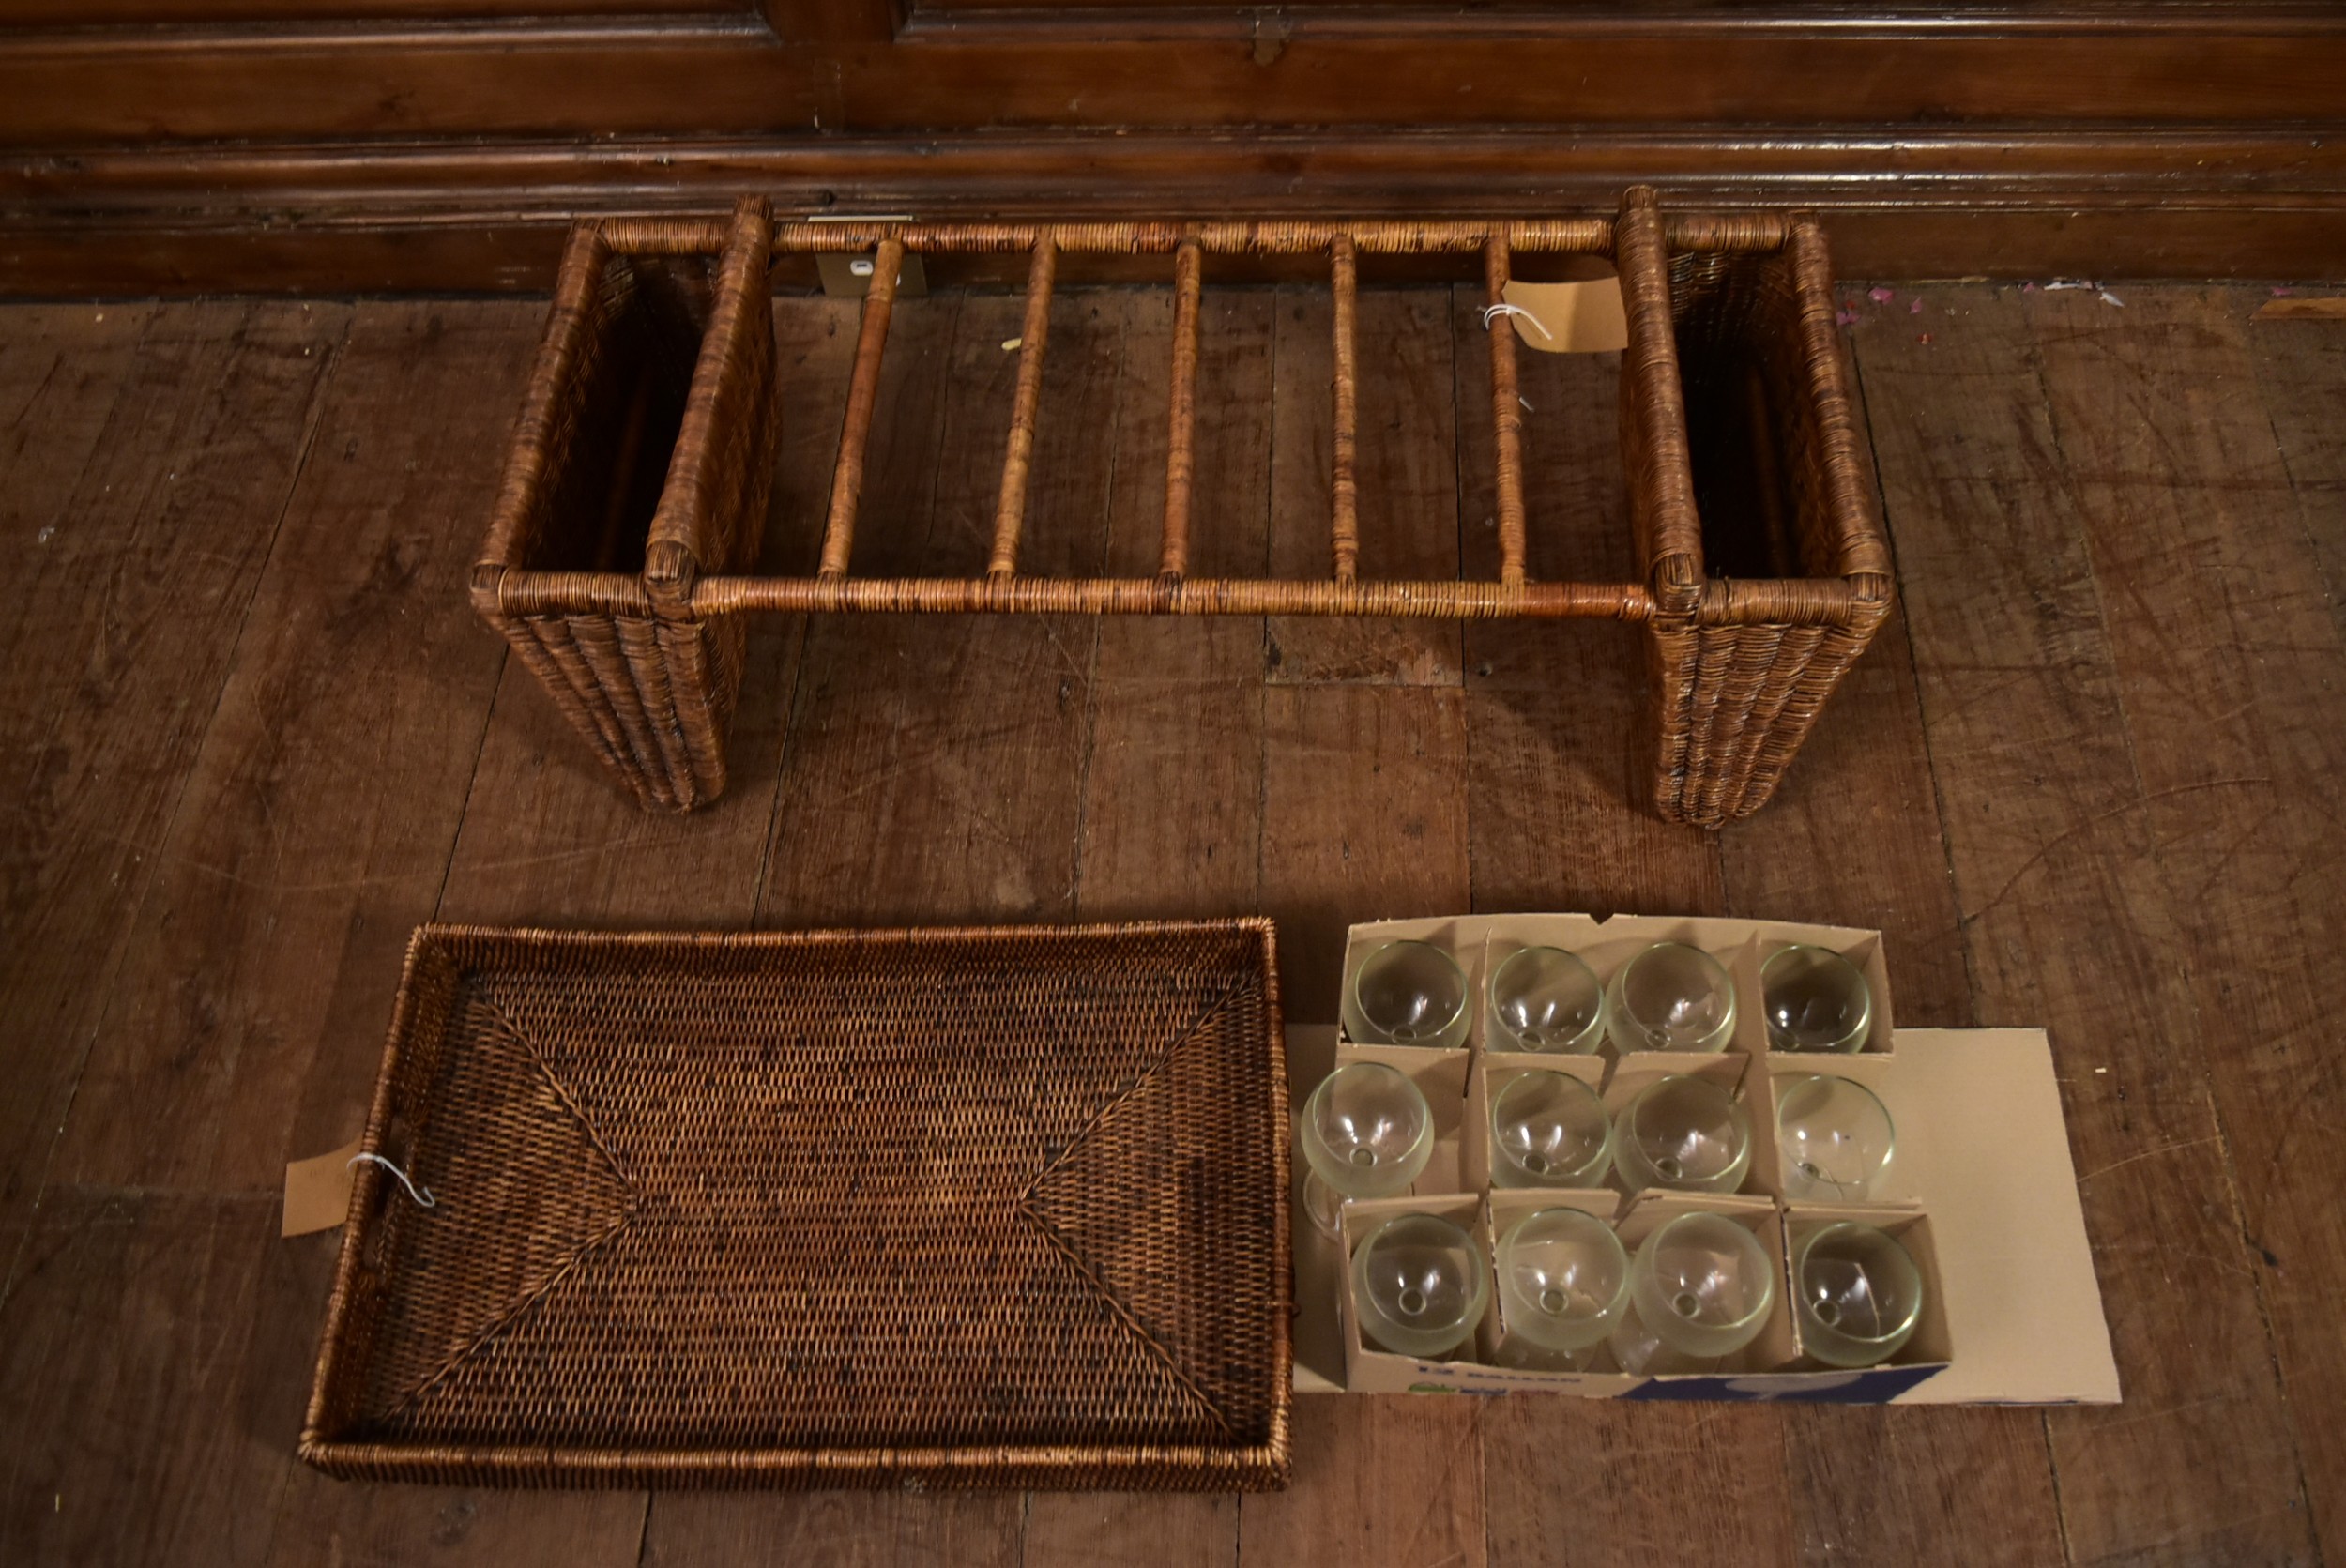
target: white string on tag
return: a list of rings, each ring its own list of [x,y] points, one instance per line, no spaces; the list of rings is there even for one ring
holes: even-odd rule
[[[1487,331],[1493,319],[1498,316],[1518,317],[1529,322],[1545,339],[1553,342],[1555,337],[1533,313],[1523,307],[1510,303],[1500,303],[1484,307],[1481,312],[1482,323]]]
[[[412,1199],[421,1208],[435,1208],[436,1200],[428,1189],[419,1188],[399,1166],[388,1159],[373,1153],[361,1152],[349,1160],[345,1165],[355,1165],[362,1162],[372,1163],[390,1172],[405,1188]]]

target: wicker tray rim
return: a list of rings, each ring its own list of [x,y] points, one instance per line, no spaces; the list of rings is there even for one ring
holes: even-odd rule
[[[474,1476],[550,1484],[640,1481],[721,1485],[748,1479],[823,1477],[847,1486],[939,1482],[983,1484],[989,1477],[1044,1471],[1043,1485],[1023,1475],[1022,1489],[1079,1486],[1081,1475],[1141,1477],[1153,1489],[1206,1489],[1215,1483],[1284,1486],[1291,1468],[1294,1286],[1289,1270],[1276,1270],[1269,1320],[1269,1370],[1277,1389],[1267,1441],[1246,1444],[964,1444],[850,1448],[590,1448],[555,1444],[396,1443],[335,1438],[325,1431],[328,1402],[350,1348],[341,1335],[360,1264],[361,1216],[372,1210],[388,1176],[372,1160],[357,1164],[321,1344],[297,1452],[302,1460],[330,1474],[430,1480]],[[1264,998],[1274,1043],[1266,1059],[1265,1083],[1281,1123],[1289,1111],[1273,921],[1261,915],[1238,917],[1042,924],[983,924],[726,932],[424,923],[414,929],[360,1149],[378,1153],[391,1116],[400,1048],[420,1003],[411,979],[427,952],[469,941],[492,942],[514,951],[772,951],[831,947],[877,948],[965,941],[1008,941],[1039,946],[1068,940],[1216,933],[1257,936],[1264,946]],[[1287,1137],[1271,1139],[1275,1192],[1285,1195],[1292,1181]],[[1277,1207],[1276,1256],[1289,1255],[1292,1218],[1284,1200]]]

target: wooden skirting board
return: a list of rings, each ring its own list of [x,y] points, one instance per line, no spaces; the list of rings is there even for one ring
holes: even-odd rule
[[[1652,182],[1674,204],[1805,206],[1825,212],[1847,275],[2337,278],[2346,264],[2346,8],[2285,0],[2208,7],[2168,0],[1904,9],[1888,4],[1670,8],[1638,0],[1440,11],[1414,5],[1169,8],[1114,0],[42,0],[0,5],[0,291],[27,296],[213,291],[544,290],[567,223],[581,212],[716,211],[756,192],[788,214],[1548,215],[1608,211],[1627,184]]]

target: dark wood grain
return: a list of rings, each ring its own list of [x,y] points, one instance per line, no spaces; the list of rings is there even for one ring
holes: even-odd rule
[[[2346,332],[2334,321],[2256,321],[2247,342],[2255,380],[2272,424],[2310,551],[2310,559],[2342,626],[2346,621],[2346,463],[2332,436],[2346,421]],[[2260,291],[2243,291],[2227,297],[2227,311],[2245,313],[2264,304]]]
[[[2336,1423],[2320,1413],[2335,1406],[2330,1362],[2307,1367],[2303,1344],[2315,1297],[2338,1266],[2337,1227],[2320,1225],[2322,1206],[2304,1197],[2301,1172],[2333,1152],[2327,1143],[2308,1150],[2303,1131],[2336,1104],[2338,1072],[2303,1044],[2305,1029],[2326,1028],[2314,994],[2336,980],[2317,979],[2312,987],[2272,967],[2267,948],[2249,960],[2244,974],[2256,1029],[2275,1043],[2271,1057],[2245,1052],[2245,1065],[2288,1100],[2277,1124],[2242,1126],[2238,1110],[2227,1110],[2245,1203],[2258,1241],[2262,1290],[2292,1374],[2293,1396],[2318,1539],[2331,1556],[2346,1537],[2346,1507],[2336,1482],[2343,1462]],[[2338,826],[2316,769],[2336,737],[2308,733],[2305,725],[2334,723],[2335,681],[2303,689],[2306,658],[2328,664],[2331,644],[2307,624],[2300,583],[2308,560],[2284,548],[2249,568],[2275,572],[2272,591],[2289,609],[2289,633],[2303,645],[2276,661],[2255,658],[2253,705],[2281,704],[2259,739],[2289,748],[2270,762],[2281,806],[2251,839],[2263,852],[2242,862],[2260,903],[2258,929],[2281,933],[2307,921],[2308,898],[2331,892],[2335,880],[2320,871],[2336,863]],[[2346,461],[2335,434],[2346,416],[2346,332],[2333,322],[2253,323],[2245,344],[2305,536],[2306,549],[2335,625],[2346,628]],[[2201,922],[2218,921],[2237,878],[2225,875],[2193,908]],[[2227,325],[2249,313],[2262,291],[2234,291],[2212,301]],[[2339,949],[2335,945],[2301,949],[2318,977],[2334,976]],[[2216,981],[2216,1004],[2232,1017],[2232,987]],[[2236,372],[2227,352],[2222,390],[2229,410]],[[2335,920],[2334,893],[2314,906],[2323,924]],[[2250,451],[2250,471],[2271,483],[2261,452]],[[2270,630],[2246,634],[2248,650],[2268,646]],[[2216,758],[2239,762],[2239,752],[2227,746]],[[2276,527],[2270,542],[2285,541],[2285,529]],[[2291,754],[2309,746],[2306,762]]]
[[[969,1568],[1015,1568],[1019,1561],[1022,1505],[1019,1496],[978,1494],[933,1497],[891,1497],[857,1493],[733,1497],[687,1493],[658,1496],[643,1541],[640,1568],[696,1568],[699,1564],[786,1562],[810,1568],[905,1568],[929,1564],[967,1564]]]
[[[2346,1117],[2346,1073],[2334,1049],[2335,998],[2346,985],[2346,896],[2335,781],[2346,768],[2346,644],[2314,540],[2339,536],[2339,495],[2311,472],[2301,489],[2264,400],[2242,394],[2257,379],[2247,298],[2221,291],[2139,294],[2122,312],[2093,296],[2038,295],[2028,300],[2050,407],[2101,595],[2117,693],[2142,791],[2141,815],[2172,924],[2172,958],[2201,1028],[2219,1139],[2246,1230],[2241,1256],[2270,1330],[2303,1470],[2272,1487],[2281,1507],[2311,1498],[2314,1536],[2327,1555],[2346,1542],[2346,1438],[2334,1416],[2346,1398],[2332,1302],[2346,1286],[2346,1237],[2328,1195],[2346,1182],[2346,1143],[2321,1131]],[[2307,1522],[2293,1509],[2253,1527],[2292,1542]]]
[[[17,416],[21,482],[44,486],[10,508],[22,574],[16,611],[0,622],[0,723],[12,774],[6,822],[8,941],[0,950],[0,995],[21,1031],[45,1048],[1,1053],[0,1173],[14,1202],[39,1181],[86,1059],[101,1061],[101,1073],[137,1074],[129,1058],[177,1060],[186,1042],[109,1032],[102,1020],[117,1018],[144,898],[169,860],[196,755],[221,698],[246,615],[314,432],[321,388],[349,316],[347,307],[175,306],[82,333],[32,336],[23,346],[39,373]]]
[[[0,1503],[0,1557],[9,1561],[104,1565],[178,1560],[259,1562],[267,1549],[298,1409],[246,1399],[244,1352],[257,1332],[262,1253],[277,1228],[271,1199],[52,1186],[29,1226],[20,1277],[0,1309],[0,1407],[9,1410],[6,1494]]]
[[[138,139],[490,133],[814,131],[816,113],[861,131],[1119,124],[1144,127],[1533,125],[1558,121],[1558,75],[1570,71],[1569,121],[1613,126],[1795,123],[1882,127],[1928,108],[1937,119],[2061,124],[2161,117],[2178,123],[2334,120],[2346,70],[2346,29],[2323,9],[2240,8],[2220,19],[2178,13],[2163,27],[2136,17],[2072,13],[2067,39],[2018,27],[1942,25],[1887,38],[1820,21],[1743,28],[1590,10],[1464,26],[1433,8],[1370,19],[1297,16],[1282,55],[1268,67],[1255,60],[1250,27],[1229,12],[1140,23],[1044,14],[923,26],[893,46],[784,47],[760,21],[716,18],[240,30],[101,29],[22,33],[0,63],[0,130],[13,145],[53,146]],[[2100,69],[2061,70],[2064,57]]]
[[[1469,898],[1465,705],[1455,689],[1350,685],[1273,686],[1266,692],[1263,875],[1264,909],[1278,921],[1284,1004],[1291,1022],[1334,1022],[1345,932],[1358,921],[1461,908]]]
[[[1240,1499],[1242,1560],[1258,1564],[1345,1561],[1388,1564],[1449,1564],[1476,1568],[1486,1561],[1480,1440],[1485,1401],[1406,1395],[1359,1396],[1329,1394],[1298,1398],[1294,1424],[1295,1479],[1287,1492]]]
[[[2050,1032],[2085,1210],[2127,1404],[2116,1409],[2053,1411],[2049,1419],[2065,1541],[2072,1561],[2311,1560],[2298,1449],[2279,1388],[2223,1133],[2209,1090],[2210,1059],[2229,1046],[2191,994],[2192,950],[2170,903],[2140,740],[2130,729],[2107,592],[2087,538],[2073,442],[2087,437],[2049,416],[2038,336],[2013,295],[1976,288],[1932,292],[1924,327],[1895,308],[1873,314],[1854,330],[1912,637],[1919,688],[1980,1023],[2043,1024]],[[2225,1281],[2220,1288],[2175,1288],[2184,1280]]]
[[[1189,624],[1131,617],[1100,622],[1078,874],[1078,909],[1085,918],[1253,913],[1260,899],[1263,756],[1264,627],[1259,619],[1211,617]],[[1258,413],[1271,397],[1275,311],[1268,291],[1207,295],[1203,310],[1198,380],[1193,572],[1211,576],[1262,572],[1269,546],[1272,429]],[[1111,573],[1146,577],[1155,567],[1163,492],[1171,324],[1169,300],[1153,292],[1132,306],[1123,370],[1115,400],[1115,460],[1107,563]],[[1150,802],[1144,812],[1127,809],[1135,799]]]
[[[343,22],[373,23],[406,19],[475,21],[499,17],[571,18],[667,14],[739,15],[748,8],[749,0],[9,0],[0,12],[11,25],[197,24],[243,22],[294,24]]]
[[[573,217],[614,210],[720,212],[744,191],[769,196],[782,211],[1050,216],[1490,213],[1533,215],[1611,210],[1626,184],[1650,181],[1687,206],[1797,206],[1823,211],[1846,276],[2335,278],[2346,248],[2346,140],[2289,127],[1966,128],[1663,128],[1554,135],[1542,129],[1464,127],[1363,137],[1334,129],[1003,131],[964,137],[904,134],[447,138],[388,142],[118,145],[0,161],[0,292],[46,297],[282,291],[549,289],[564,231]]]
[[[296,1468],[292,1451],[337,1239],[276,1240],[275,1170],[240,1170],[314,1135],[340,1142],[356,1123],[404,930],[396,901],[435,896],[448,845],[433,843],[424,876],[287,878],[264,854],[344,830],[348,784],[286,772],[290,757],[366,758],[388,708],[326,699],[268,707],[282,729],[255,737],[254,693],[297,689],[304,658],[367,689],[371,662],[412,660],[413,611],[448,604],[454,582],[377,570],[367,518],[427,517],[431,538],[458,544],[443,517],[484,512],[506,404],[537,333],[533,312],[474,305],[446,332],[439,309],[408,307],[308,312],[310,381],[350,326],[343,395],[314,419],[288,394],[235,400],[250,436],[204,433],[223,466],[242,464],[247,483],[271,482],[251,444],[267,435],[310,437],[310,461],[276,468],[282,525],[253,601],[274,617],[270,629],[153,662],[202,688],[208,657],[236,661],[223,691],[205,692],[204,717],[220,708],[186,789],[201,808],[178,813],[122,974],[128,997],[196,994],[215,962],[249,984],[217,1032],[146,1042],[145,1084],[109,1105],[114,1077],[74,1103],[104,1127],[161,1111],[159,1164],[129,1174],[262,1192],[235,1195],[51,1183],[31,1225],[5,1332],[40,1381],[9,1390],[10,1408],[48,1408],[46,1472],[13,1469],[10,1560],[139,1562],[163,1560],[318,1562],[399,1540],[403,1560],[632,1562],[641,1500],[625,1499],[601,1555],[585,1549],[596,1512],[542,1499],[499,1509],[396,1490],[340,1489]],[[322,994],[298,966],[321,964],[336,944],[373,949],[387,967],[339,998],[316,1030],[275,1032]],[[413,770],[385,769],[388,810],[355,815],[354,851],[400,840],[400,810],[434,811]],[[267,1125],[237,1137],[236,1111],[197,1087],[230,1074],[218,1057],[275,1075],[250,1107]],[[243,522],[202,525],[198,512],[164,510],[196,549],[242,536]],[[71,1135],[61,1156],[100,1166],[130,1150]],[[243,344],[237,323],[210,322],[203,341]],[[282,352],[285,324],[241,323]],[[315,920],[303,906],[321,897],[359,901]],[[208,460],[183,450],[163,476],[178,480]],[[203,1127],[232,1144],[206,1157]],[[199,633],[202,618],[180,610],[182,632]],[[69,1512],[68,1495],[103,1505]]]
[[[1792,1509],[1776,1443],[1782,1423],[1777,1412],[1747,1407],[1625,1406],[1514,1398],[1493,1401],[1484,1420],[1485,1480],[1489,1495],[1489,1556],[1494,1565],[1606,1564],[1668,1558],[1767,1565],[1794,1563]],[[1568,1455],[1572,1480],[1561,1484]]]
[[[322,413],[234,650],[236,658],[175,820],[158,843],[159,864],[62,1137],[55,1167],[60,1180],[258,1191],[276,1189],[290,1153],[285,1109],[298,1103],[322,1042],[375,1036],[401,967],[407,930],[435,906],[504,652],[481,630],[461,595],[474,543],[448,519],[476,518],[502,461],[505,419],[534,346],[527,307],[507,304],[370,306],[355,316],[344,358],[361,366],[349,393]],[[371,1051],[361,1044],[335,1054],[361,1074]]]
[[[11,598],[0,626],[6,701],[0,705],[0,734],[11,757],[10,788],[24,792],[0,836],[8,926],[31,936],[31,944],[13,946],[0,976],[10,1007],[53,1033],[51,1050],[11,1054],[0,1103],[9,1107],[0,1124],[0,1219],[33,1198],[72,1069],[62,1058],[70,1054],[78,987],[43,985],[40,967],[23,961],[46,947],[48,921],[71,885],[51,826],[38,810],[38,764],[70,683],[69,674],[26,657],[26,635],[38,640],[60,623],[69,584],[84,582],[73,602],[97,587],[89,566],[103,554],[87,548],[103,538],[79,524],[87,514],[72,505],[74,490],[122,397],[154,308],[67,306],[26,309],[0,346],[0,406],[8,420],[0,449],[0,535],[11,552],[32,562],[32,590]],[[0,1280],[21,1237],[11,1234],[0,1251]]]
[[[0,287],[70,293],[213,288],[544,287],[558,227],[580,212],[724,206],[752,191],[801,210],[1229,213],[1608,210],[1636,180],[1698,203],[1769,201],[1839,213],[1848,263],[1864,274],[2335,275],[2346,228],[2346,19],[2318,0],[2051,0],[1946,8],[1522,0],[1462,8],[1402,0],[1358,6],[1038,5],[1015,0],[23,0],[0,18],[0,137],[19,152],[0,163]]]
[[[1232,1568],[1240,1561],[1239,1497],[1038,1494],[1030,1496],[1019,1562],[1022,1568],[1039,1568],[1051,1563],[1084,1564],[1098,1568]]]

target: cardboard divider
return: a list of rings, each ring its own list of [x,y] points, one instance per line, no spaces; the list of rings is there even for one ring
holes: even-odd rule
[[[1927,1212],[1912,1205],[1788,1204],[1783,1211],[1785,1286],[1788,1302],[1800,1284],[1789,1271],[1795,1241],[1805,1227],[1851,1221],[1881,1228],[1901,1243],[1914,1262],[1923,1283],[1923,1304],[1915,1331],[1905,1346],[1879,1364],[1891,1367],[1944,1366],[1954,1361],[1956,1351],[1947,1314],[1943,1275]],[[1801,1337],[1798,1312],[1792,1313],[1792,1325],[1800,1360],[1807,1366],[1821,1366],[1808,1358]]]
[[[1466,978],[1470,1033],[1460,1049],[1469,1048],[1478,1039],[1485,981],[1480,969],[1482,942],[1479,934],[1470,935],[1463,929],[1477,923],[1470,916],[1392,921],[1355,925],[1348,932],[1341,982],[1348,994],[1361,962],[1371,952],[1390,942],[1404,940],[1423,941],[1445,950],[1458,964]]]
[[[1363,1332],[1352,1288],[1350,1261],[1360,1242],[1388,1220],[1403,1214],[1425,1213],[1455,1222],[1481,1245],[1486,1269],[1491,1263],[1484,1200],[1473,1194],[1436,1194],[1348,1203],[1343,1214],[1341,1257],[1336,1292],[1337,1319],[1344,1350],[1345,1386],[1356,1392],[1383,1390],[1402,1393],[1419,1387],[1424,1378],[1441,1376],[1444,1368],[1471,1364],[1496,1309],[1496,1289],[1491,1290],[1482,1319],[1452,1358],[1431,1361],[1386,1350],[1371,1342]]]

